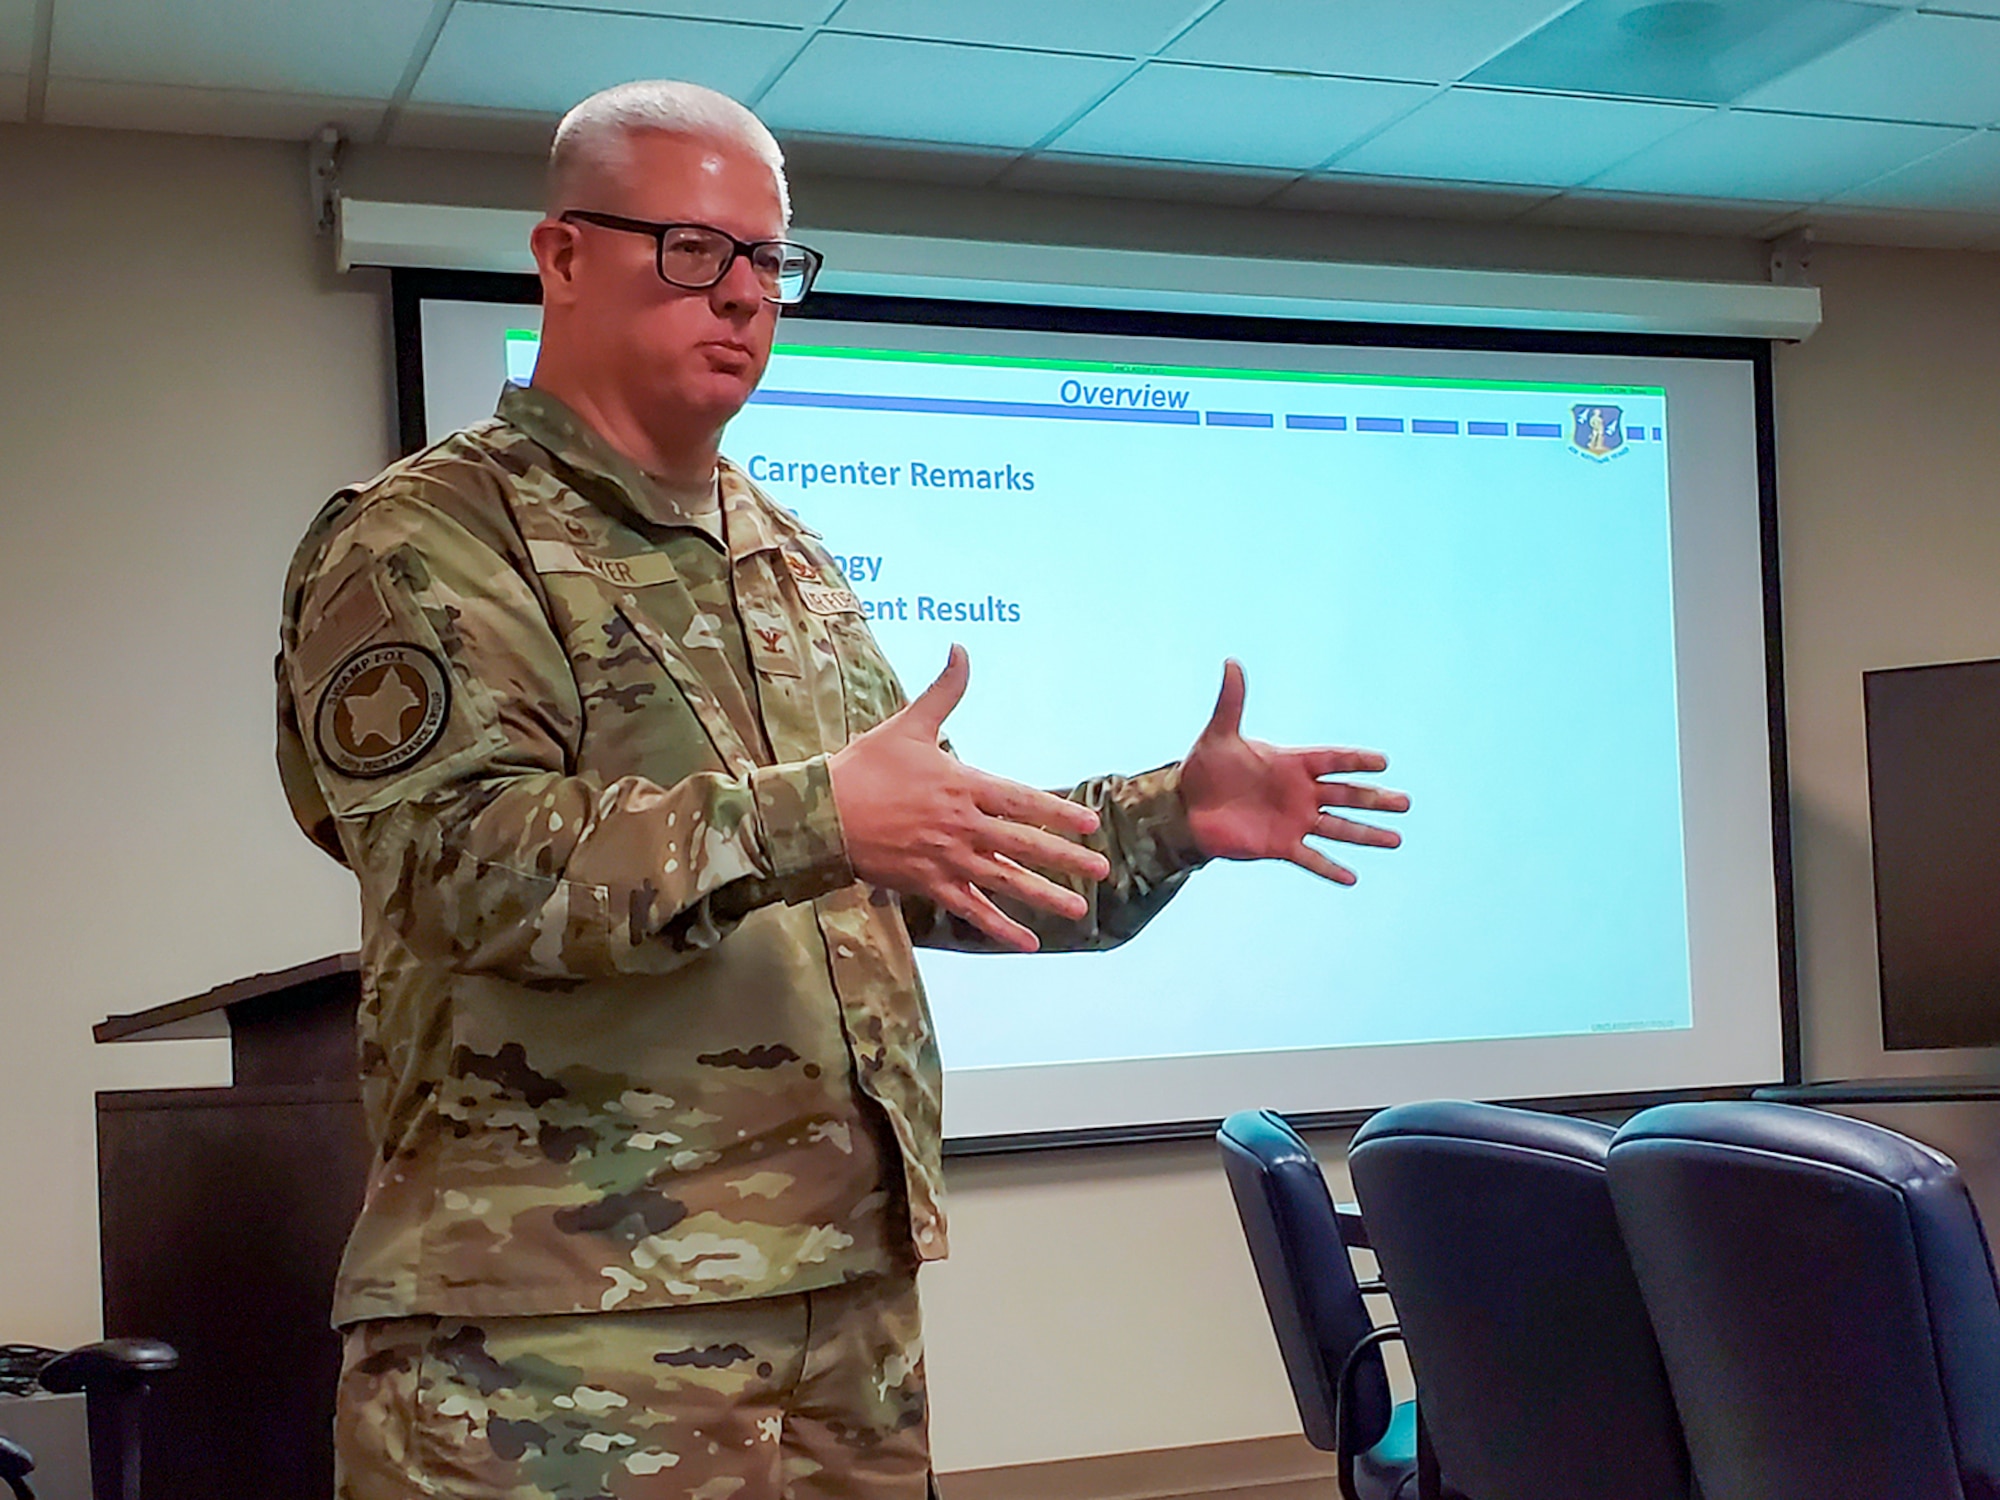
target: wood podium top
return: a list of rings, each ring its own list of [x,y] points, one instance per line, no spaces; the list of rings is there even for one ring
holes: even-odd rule
[[[300,965],[227,983],[198,995],[162,1004],[134,1013],[109,1016],[92,1029],[97,1043],[230,1036],[234,1025],[281,1010],[349,996],[357,990],[358,954],[350,952],[329,956]]]

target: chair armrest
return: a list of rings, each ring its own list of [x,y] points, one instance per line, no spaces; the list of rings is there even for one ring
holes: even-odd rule
[[[1335,1203],[1334,1208],[1339,1235],[1343,1245],[1349,1249],[1372,1249],[1367,1228],[1358,1203]]]
[[[176,1368],[180,1357],[170,1345],[153,1339],[114,1339],[72,1350],[44,1368],[37,1379],[44,1389],[59,1393],[86,1392],[92,1482],[91,1493],[98,1500],[140,1500],[140,1411],[148,1396],[153,1377]]]
[[[1335,1382],[1335,1408],[1334,1415],[1337,1488],[1342,1500],[1360,1500],[1355,1474],[1358,1446],[1352,1430],[1351,1407],[1354,1397],[1354,1381],[1366,1358],[1389,1341],[1403,1341],[1399,1325],[1390,1324],[1378,1326],[1358,1341],[1345,1358]]]
[[[36,1379],[45,1390],[58,1393],[121,1389],[142,1385],[155,1375],[173,1370],[178,1364],[178,1352],[165,1342],[149,1339],[116,1339],[88,1345],[67,1352],[43,1368]]]
[[[26,1476],[36,1468],[32,1457],[20,1446],[4,1436],[0,1436],[0,1483],[4,1483],[18,1500],[32,1500],[32,1492],[26,1484]]]

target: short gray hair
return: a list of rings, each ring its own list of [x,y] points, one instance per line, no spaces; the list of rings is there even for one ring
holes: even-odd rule
[[[694,83],[663,80],[638,80],[606,88],[576,105],[561,119],[551,148],[546,175],[547,209],[552,215],[570,207],[596,207],[567,201],[581,185],[602,180],[623,166],[627,139],[646,130],[742,147],[771,168],[787,225],[792,212],[782,150],[768,129],[749,108],[724,94]]]

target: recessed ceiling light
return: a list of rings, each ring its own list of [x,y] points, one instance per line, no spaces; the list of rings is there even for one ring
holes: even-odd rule
[[[1719,33],[1727,19],[1726,8],[1713,0],[1662,0],[1627,12],[1618,19],[1619,28],[1652,44],[1667,45],[1697,44]]]

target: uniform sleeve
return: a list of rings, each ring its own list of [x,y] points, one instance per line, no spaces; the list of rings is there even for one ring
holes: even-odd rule
[[[301,587],[283,657],[302,744],[366,903],[417,955],[458,969],[532,981],[669,970],[712,948],[749,912],[770,902],[800,902],[852,882],[824,758],[757,768],[744,777],[703,769],[665,786],[635,775],[606,780],[575,770],[584,711],[565,651],[529,578],[503,554],[423,499],[377,498],[332,541]]]
[[[1080,841],[1106,856],[1111,870],[1101,882],[1051,876],[1057,883],[1083,894],[1090,906],[1082,918],[1068,920],[1002,897],[995,903],[1038,936],[1044,951],[1091,951],[1111,948],[1131,938],[1165,906],[1191,873],[1205,861],[1189,831],[1179,787],[1178,762],[1133,777],[1103,776],[1057,794],[1096,810],[1100,821],[1098,831]],[[900,905],[913,942],[919,946],[967,951],[1007,951],[972,925],[920,898],[903,897]]]

